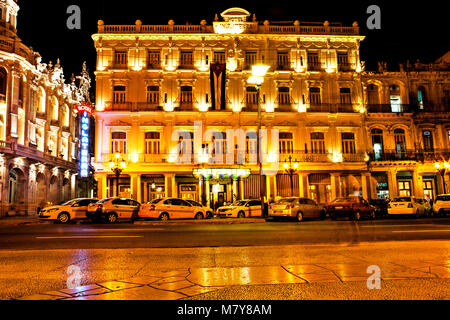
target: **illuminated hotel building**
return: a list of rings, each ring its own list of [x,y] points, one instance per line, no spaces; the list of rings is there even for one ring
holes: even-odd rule
[[[323,204],[337,197],[358,194],[367,199],[410,194],[422,197],[443,192],[443,182],[435,166],[436,158],[449,159],[450,140],[448,60],[428,66],[406,66],[398,72],[384,71],[382,63],[378,72],[366,72],[358,54],[362,40],[357,22],[350,26],[333,23],[290,23],[258,22],[255,16],[240,8],[231,8],[216,16],[212,24],[202,21],[197,25],[176,25],[171,19],[167,25],[145,25],[139,20],[133,25],[106,25],[100,20],[97,34],[93,35],[97,54],[96,89],[96,146],[95,165],[99,197],[115,196],[118,182],[120,196],[129,196],[141,202],[164,196],[192,199],[210,203],[259,198],[262,186],[269,199],[292,195],[312,198]],[[266,174],[261,187],[258,166],[249,159],[256,146],[255,132],[258,126],[257,89],[248,82],[254,64],[264,64],[270,66],[259,96],[262,109],[262,124],[269,134],[268,145],[263,148],[265,166],[277,165],[277,171]],[[215,150],[224,150],[228,153],[238,153],[246,158],[245,164],[217,164],[210,160]],[[242,129],[248,133],[245,142],[226,144],[226,131]],[[187,144],[193,149],[192,164],[177,163],[181,145],[185,148]],[[195,133],[196,122],[201,122],[202,133],[212,129],[222,134],[205,140]],[[210,67],[226,63],[225,79],[223,84]],[[290,160],[299,162],[291,185],[291,176],[285,172],[285,163]],[[118,159],[123,164],[119,179],[112,173]],[[272,130],[280,131],[276,140],[269,136]],[[182,138],[173,137],[174,132],[184,133]]]
[[[42,63],[39,54],[21,42],[17,35],[17,15],[20,8],[14,0],[0,0],[0,216],[16,214],[34,214],[47,203],[57,203],[75,197],[77,168],[78,134],[76,123],[75,105],[83,101],[83,94],[73,80],[70,84],[64,83],[63,71],[58,61],[55,65]],[[89,76],[85,73],[82,77]]]

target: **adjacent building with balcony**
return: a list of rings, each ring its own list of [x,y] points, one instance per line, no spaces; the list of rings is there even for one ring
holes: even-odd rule
[[[62,69],[59,63],[42,64],[39,54],[26,46],[16,34],[17,16],[20,7],[12,0],[1,0],[0,5],[0,205],[0,216],[8,214],[36,214],[36,209],[49,202],[56,203],[75,197],[78,153],[78,131],[76,121],[75,106],[84,100],[83,93],[75,83],[75,79],[69,84],[65,83]],[[89,76],[85,73],[82,77]]]
[[[98,31],[93,37],[97,53],[96,88],[96,146],[95,165],[99,197],[115,196],[118,183],[120,196],[129,196],[143,203],[162,196],[186,198],[212,204],[259,197],[262,187],[268,199],[291,195],[310,197],[324,204],[337,197],[357,194],[367,198],[381,198],[407,194],[433,197],[444,189],[434,164],[437,158],[449,159],[450,140],[449,83],[449,63],[446,59],[431,65],[407,65],[397,72],[388,72],[381,63],[378,72],[366,71],[359,55],[360,42],[365,38],[359,34],[358,25],[344,26],[338,23],[309,23],[296,21],[290,24],[265,21],[261,23],[245,9],[231,8],[216,17],[210,26],[204,19],[199,25],[176,25],[171,19],[167,25],[144,25],[138,20],[135,25],[106,25],[99,20]],[[262,106],[261,125],[268,133],[267,143],[263,147],[265,183],[261,185],[256,157],[257,149],[258,101]],[[252,67],[255,63],[271,66],[260,91],[248,83]],[[289,159],[299,164],[292,184],[284,166]],[[114,160],[120,158],[126,165],[118,180],[113,173]],[[241,129],[244,136],[235,135]],[[229,163],[227,156],[235,160]]]

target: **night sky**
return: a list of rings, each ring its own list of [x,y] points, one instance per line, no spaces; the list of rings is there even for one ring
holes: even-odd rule
[[[211,25],[215,14],[219,14],[229,7],[241,7],[256,15],[258,21],[295,21],[322,22],[326,20],[333,22],[342,22],[344,26],[350,26],[356,20],[360,26],[360,33],[367,37],[361,48],[362,61],[366,61],[367,69],[376,70],[377,61],[388,61],[388,67],[398,69],[398,62],[415,61],[419,58],[422,62],[432,62],[449,50],[449,26],[445,1],[378,1],[343,1],[317,0],[285,1],[275,0],[271,2],[262,0],[256,1],[185,1],[107,0],[38,0],[19,0],[20,9],[18,24],[19,35],[25,44],[31,46],[42,55],[44,62],[55,61],[59,57],[64,68],[66,80],[73,73],[79,73],[82,62],[87,60],[89,70],[94,71],[96,58],[91,35],[97,31],[97,20],[102,19],[107,24],[134,24],[137,19],[142,20],[143,24],[166,24],[170,18],[177,24],[184,24],[188,21],[193,24],[199,24],[203,18]],[[66,12],[68,5],[78,4],[82,12],[82,30],[67,30],[66,21],[69,16]],[[367,7],[372,4],[380,6],[382,15],[381,30],[368,30],[365,25],[369,16],[366,12]]]

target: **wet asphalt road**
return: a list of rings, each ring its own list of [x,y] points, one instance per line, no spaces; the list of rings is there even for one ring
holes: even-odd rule
[[[219,225],[134,225],[130,223],[121,223],[113,225],[88,223],[64,225],[48,225],[0,226],[0,250],[39,250],[62,249],[169,248],[226,247],[242,247],[282,245],[321,244],[355,244],[369,242],[400,241],[431,240],[450,240],[450,218],[425,218],[423,219],[392,219],[356,222],[346,221],[306,221],[301,223],[289,222],[276,222],[247,224]]]

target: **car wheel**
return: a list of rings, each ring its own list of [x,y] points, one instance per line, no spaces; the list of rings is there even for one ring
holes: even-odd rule
[[[356,211],[353,215],[353,220],[355,221],[359,221],[361,220],[361,216],[360,211]]]
[[[116,214],[115,213],[112,213],[108,214],[107,218],[107,222],[110,224],[115,224],[117,222],[118,218]]]
[[[320,220],[322,220],[322,221],[326,219],[327,214],[326,211],[322,211],[320,215]]]
[[[165,213],[164,213],[160,215],[159,220],[164,221],[168,221],[170,218],[169,214]]]
[[[297,222],[302,222],[303,220],[303,214],[302,212],[298,212],[296,218]]]
[[[244,219],[245,217],[245,213],[241,211],[241,212],[238,213],[238,218],[240,219]]]
[[[195,217],[196,220],[203,220],[204,218],[203,214],[201,213],[197,213]]]
[[[58,223],[65,224],[69,223],[70,221],[70,215],[66,212],[64,212],[60,214],[59,215],[57,219]]]
[[[442,208],[440,211],[439,209],[438,216],[439,217],[443,217],[445,214],[445,212]]]
[[[213,213],[211,212],[207,212],[207,219],[212,219],[213,217]]]
[[[421,211],[417,210],[415,216],[416,219],[420,218],[420,212]]]

